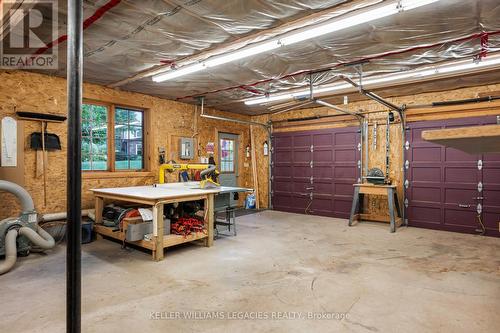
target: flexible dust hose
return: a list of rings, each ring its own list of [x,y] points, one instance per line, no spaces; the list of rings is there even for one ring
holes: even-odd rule
[[[207,169],[202,170],[200,173],[200,177],[203,179],[205,179],[205,176],[215,171],[216,170],[216,166],[211,164],[209,165],[208,165]]]
[[[17,253],[16,240],[18,235],[18,231],[16,229],[12,229],[7,232],[5,239],[5,259],[0,265],[0,275],[4,274],[11,270],[15,264],[17,260]]]
[[[22,187],[14,183],[2,180],[0,180],[0,191],[4,191],[9,192],[13,194],[20,200],[23,212],[30,212],[34,211],[34,203],[31,197],[27,191]]]
[[[19,230],[19,235],[24,236],[37,246],[44,250],[52,248],[55,246],[55,242],[54,238],[43,229],[37,225],[37,231],[27,227],[21,227]]]

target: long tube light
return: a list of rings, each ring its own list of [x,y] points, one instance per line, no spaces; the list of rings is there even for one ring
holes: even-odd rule
[[[500,67],[500,54],[495,54],[481,60],[482,61],[463,60],[441,65],[423,68],[400,73],[388,74],[371,77],[367,77],[363,79],[363,87],[371,89],[376,88],[382,88],[390,86],[413,83],[420,81],[425,81],[455,76],[459,75],[470,74],[487,71]],[[309,97],[310,93],[310,89],[301,89],[290,92],[274,94],[264,97],[250,99],[243,102],[247,105],[251,105],[264,104],[283,101],[303,97]],[[355,91],[355,89],[351,84],[341,82],[318,87],[314,89],[314,94],[317,95],[328,93],[341,93]]]
[[[403,11],[407,11],[430,4],[434,3],[441,0],[400,0],[342,18],[329,22],[301,29],[296,32],[287,33],[280,37],[245,47],[239,50],[216,56],[211,57],[203,61],[191,64],[156,75],[152,77],[153,81],[158,82],[169,80],[220,65],[245,58],[304,41],[359,25],[396,14]]]

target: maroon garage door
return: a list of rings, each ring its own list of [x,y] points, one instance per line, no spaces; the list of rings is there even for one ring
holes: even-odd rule
[[[482,117],[478,118],[458,119],[442,121],[429,121],[409,123],[407,135],[407,154],[406,158],[407,178],[406,188],[407,200],[407,217],[410,226],[469,233],[476,233],[480,226],[478,216],[482,219],[487,231],[486,235],[500,236],[498,223],[500,219],[500,154],[481,154],[473,155],[422,140],[421,135],[422,131],[433,129],[458,127],[496,123],[496,117]]]
[[[276,210],[344,218],[348,218],[352,201],[353,189],[352,185],[358,181],[359,173],[358,165],[359,155],[358,145],[359,141],[358,127],[339,128],[312,131],[273,133],[272,176],[272,192],[273,208]]]

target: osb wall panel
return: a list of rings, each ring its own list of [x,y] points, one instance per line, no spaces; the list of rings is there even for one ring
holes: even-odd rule
[[[200,117],[194,106],[141,94],[126,92],[91,84],[84,84],[84,98],[147,109],[151,117],[151,143],[149,149],[151,156],[151,173],[147,176],[130,174],[120,178],[110,178],[102,177],[83,180],[82,203],[83,208],[93,208],[93,197],[90,188],[97,188],[142,185],[151,184],[157,181],[159,164],[158,147],[165,147],[167,160],[174,156],[177,161],[178,143],[176,138],[183,136],[195,136],[199,145],[200,156],[206,156],[205,146],[208,141],[217,143],[216,130],[231,133],[240,134],[239,156],[245,157],[244,149],[249,143],[249,127],[243,124],[217,121]],[[7,116],[15,116],[15,110],[66,115],[66,79],[19,71],[0,71],[0,118]],[[67,123],[48,124],[48,132],[59,135],[63,147],[61,151],[48,152],[49,158],[47,178],[47,206],[43,206],[43,178],[35,178],[35,153],[28,146],[30,132],[40,131],[40,124],[36,122],[24,121],[24,173],[25,187],[33,197],[37,210],[43,213],[66,211],[66,149]],[[19,209],[16,199],[2,191],[0,203],[0,219],[18,214]],[[250,167],[245,167],[245,160],[240,158],[239,186],[252,186]],[[248,120],[249,116],[239,116],[214,110],[206,110],[207,113]],[[194,160],[185,162],[200,162],[197,155]],[[176,175],[170,175],[171,179],[176,179]]]
[[[268,208],[269,196],[269,160],[271,152],[271,143],[268,136],[268,133],[264,127],[258,125],[253,127],[255,150],[255,154],[257,162],[257,176],[259,189],[259,204],[261,209]],[[261,116],[255,117],[251,120],[261,123],[266,124],[269,120],[269,115],[263,115]],[[269,152],[269,156],[264,156],[263,148],[266,141],[268,142]]]
[[[338,112],[325,107],[300,109],[270,116],[275,126],[274,132],[311,130],[316,129],[360,125],[356,120],[350,120],[348,116],[341,116]],[[385,171],[385,156],[387,108],[371,100],[364,100],[351,103],[341,106],[352,111],[364,111],[369,120],[369,155],[368,168],[377,167]],[[500,88],[500,84],[489,85],[465,88],[441,92],[436,92],[390,98],[387,99],[397,105],[405,104],[409,106],[413,105],[428,104],[434,102],[465,99],[473,98],[490,93],[496,96]],[[396,115],[396,122],[390,125],[390,178],[398,187],[398,195],[402,199],[403,190],[402,181],[403,175],[402,138],[401,127]],[[432,119],[443,119],[469,116],[474,115],[500,114],[500,107],[486,107],[468,112],[462,110],[454,112],[441,112],[439,108],[431,114]],[[368,210],[374,215],[387,214],[386,197],[373,197],[368,199]],[[418,109],[411,109],[408,113],[408,121],[426,120],[427,115],[423,116]],[[285,123],[287,119],[298,119],[326,115],[339,115],[338,117],[331,117],[302,122]],[[373,126],[376,121],[378,125],[378,132],[377,147],[373,149]],[[268,173],[267,169],[259,168],[259,179],[267,177]],[[257,156],[259,163],[263,163],[267,160],[258,149]],[[269,116],[252,117],[253,121],[265,121]],[[260,187],[261,196],[267,196],[267,188]]]

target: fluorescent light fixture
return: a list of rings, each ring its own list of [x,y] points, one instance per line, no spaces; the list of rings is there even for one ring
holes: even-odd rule
[[[239,50],[211,57],[201,62],[182,66],[178,69],[172,69],[164,73],[153,76],[153,81],[160,82],[168,80],[234,61],[273,50],[282,47],[300,42],[359,25],[396,14],[402,11],[406,11],[436,2],[441,0],[401,0],[370,9],[341,18],[330,20],[330,22],[303,28],[296,32],[292,32],[254,45],[250,45]]]
[[[281,47],[276,41],[272,41],[261,44],[259,44],[250,47],[241,49],[241,50],[229,53],[225,55],[217,56],[207,59],[204,63],[206,67],[213,67],[230,62],[242,59],[251,56],[269,51]]]
[[[153,76],[153,81],[158,82],[160,82],[168,80],[189,74],[199,71],[205,68],[204,64],[200,63],[196,63],[194,64],[185,66],[178,69],[168,71],[168,72],[160,74]]]
[[[382,88],[394,85],[400,85],[418,82],[419,80],[426,81],[466,74],[471,74],[494,69],[500,66],[500,54],[497,54],[489,56],[478,62],[474,62],[470,60],[463,60],[441,65],[423,68],[400,73],[388,74],[364,78],[363,83],[363,87],[367,89]],[[264,97],[250,99],[243,102],[247,105],[265,104],[274,102],[283,101],[305,96],[309,96],[310,92],[308,88],[289,92],[275,94]],[[341,82],[318,87],[313,90],[313,94],[332,93],[338,92],[340,93],[351,92],[357,90],[351,84]]]

